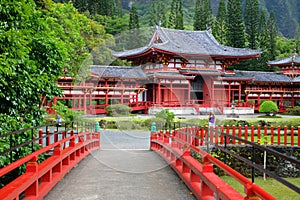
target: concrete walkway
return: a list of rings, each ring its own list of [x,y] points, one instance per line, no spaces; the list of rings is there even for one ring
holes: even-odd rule
[[[103,200],[167,200],[188,200],[195,199],[188,189],[175,173],[159,155],[152,151],[149,151],[149,132],[144,133],[121,131],[103,131],[101,138],[101,149],[93,153],[85,159],[75,168],[59,183],[55,187],[45,198],[47,200],[94,200],[98,199]]]

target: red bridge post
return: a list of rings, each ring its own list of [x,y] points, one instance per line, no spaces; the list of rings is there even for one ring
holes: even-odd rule
[[[27,163],[26,168],[26,173],[33,173],[31,174],[35,177],[37,176],[38,169],[38,165],[37,161],[38,159],[36,155]],[[36,179],[25,191],[25,198],[28,197],[36,197],[38,194],[38,180],[35,178]]]

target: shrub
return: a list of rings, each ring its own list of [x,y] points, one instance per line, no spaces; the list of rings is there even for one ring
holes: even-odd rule
[[[131,107],[130,107],[126,105],[118,104],[113,104],[115,105],[111,105],[106,107],[106,111],[107,111],[109,116],[121,115],[125,116],[123,115],[129,115],[131,111]]]
[[[265,101],[260,105],[259,112],[262,113],[266,113],[266,115],[273,115],[278,112],[278,108],[276,104],[272,101]]]
[[[300,106],[295,106],[292,108],[287,108],[287,112],[291,114],[300,115]]]
[[[158,113],[155,115],[157,119],[158,118],[165,120],[166,123],[170,123],[173,122],[175,115],[174,113],[169,111],[169,109],[164,109],[162,110]]]

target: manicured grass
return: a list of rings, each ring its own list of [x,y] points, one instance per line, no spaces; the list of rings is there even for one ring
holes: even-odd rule
[[[280,200],[299,200],[300,198],[300,194],[297,193],[274,179],[268,177],[266,181],[265,181],[261,178],[255,178],[255,184],[261,187],[262,188],[277,199]],[[244,196],[245,196],[244,189],[242,185],[230,176],[222,176],[221,178],[235,189]],[[300,178],[286,178],[287,181],[292,183],[297,186],[300,187]]]

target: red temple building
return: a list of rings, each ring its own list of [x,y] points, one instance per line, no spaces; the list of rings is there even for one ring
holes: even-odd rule
[[[135,49],[112,53],[116,58],[133,62],[136,67],[118,66],[91,66],[91,76],[83,83],[75,84],[72,78],[61,78],[58,83],[64,92],[64,96],[56,99],[63,101],[73,109],[85,111],[89,114],[106,114],[105,107],[112,104],[125,104],[130,106],[133,112],[140,112],[153,114],[167,107],[176,114],[205,114],[212,110],[220,114],[226,114],[232,112],[233,101],[237,114],[250,114],[258,110],[261,100],[272,100],[276,102],[282,113],[288,107],[297,105],[300,97],[300,91],[297,86],[300,82],[299,75],[300,59],[295,53],[290,57],[269,62],[269,66],[278,66],[282,70],[278,73],[272,72],[242,71],[226,71],[228,66],[247,60],[259,57],[260,51],[241,48],[235,48],[219,44],[210,31],[199,31],[177,30],[157,27],[150,42],[147,46]]]

